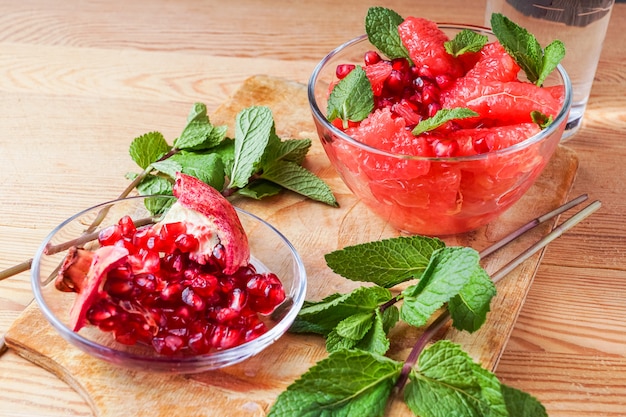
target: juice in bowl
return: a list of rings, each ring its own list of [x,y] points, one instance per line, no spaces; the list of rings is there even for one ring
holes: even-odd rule
[[[571,83],[565,71],[558,63],[564,52],[558,41],[542,50],[529,34],[502,15],[494,15],[493,32],[485,28],[458,24],[439,24],[420,18],[403,18],[389,9],[374,7],[369,9],[366,19],[366,34],[345,43],[329,53],[315,68],[308,85],[308,94],[315,124],[326,154],[350,190],[373,212],[403,232],[441,236],[471,231],[491,222],[520,199],[544,169],[557,147],[565,127],[572,99]],[[534,54],[537,62],[528,62],[518,56]],[[510,44],[526,46],[524,51],[515,51]]]

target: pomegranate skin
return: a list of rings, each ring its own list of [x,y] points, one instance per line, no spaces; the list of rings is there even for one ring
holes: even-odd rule
[[[196,211],[207,217],[214,224],[214,231],[217,236],[221,248],[214,248],[220,250],[224,274],[234,274],[240,267],[248,265],[250,257],[250,250],[247,236],[234,208],[228,200],[214,188],[194,177],[178,172],[173,191],[179,202],[183,206]]]

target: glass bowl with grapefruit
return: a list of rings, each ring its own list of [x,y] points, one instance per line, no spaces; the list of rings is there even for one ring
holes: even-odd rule
[[[558,145],[566,124],[572,98],[572,87],[566,72],[549,53],[558,48],[547,48],[545,57],[538,51],[540,61],[552,61],[552,68],[533,67],[522,60],[518,63],[515,52],[499,41],[490,29],[469,25],[436,23],[423,18],[409,17],[405,19],[388,9],[371,8],[366,19],[366,34],[347,42],[333,50],[318,63],[309,81],[308,96],[318,134],[328,157],[347,186],[370,210],[404,233],[444,236],[475,230],[494,220],[521,198],[545,168]],[[519,43],[515,36],[530,35],[499,14],[496,22],[500,31],[509,36],[508,42]]]

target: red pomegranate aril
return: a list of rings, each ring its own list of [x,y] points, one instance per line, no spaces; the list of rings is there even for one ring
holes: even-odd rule
[[[341,64],[336,67],[336,75],[338,79],[342,79],[346,77],[351,71],[355,69],[356,66],[352,64]]]
[[[435,81],[438,87],[442,90],[449,88],[453,83],[454,82],[453,78],[446,74],[442,74],[435,76]]]
[[[98,241],[101,246],[110,246],[122,238],[121,227],[117,224],[110,226],[103,229],[98,233]]]
[[[115,245],[127,248],[129,252],[127,262],[109,271],[104,281],[100,298],[87,313],[87,321],[104,331],[110,332],[119,343],[134,345],[138,343],[151,345],[156,352],[165,355],[173,355],[181,351],[187,351],[194,354],[207,353],[215,349],[226,349],[256,338],[268,330],[257,314],[269,314],[280,297],[276,292],[284,294],[280,280],[273,274],[258,274],[252,264],[242,267],[231,275],[222,274],[221,260],[224,248],[218,245],[212,254],[201,260],[191,259],[189,254],[197,250],[199,243],[195,236],[188,233],[185,223],[174,223],[163,225],[157,234],[151,227],[137,229],[129,216],[125,216],[115,225],[102,231],[99,235],[100,245]],[[251,295],[246,283],[256,288],[257,296]]]
[[[183,285],[177,282],[169,284],[164,288],[161,291],[160,295],[162,300],[169,301],[174,301],[181,300],[183,289]]]
[[[108,277],[106,281],[104,286],[104,290],[114,297],[127,299],[133,292],[134,285],[132,280],[127,279],[117,278]]]
[[[236,288],[229,294],[228,301],[228,307],[236,311],[240,311],[246,306],[247,302],[248,296],[247,292],[240,288]]]
[[[474,150],[479,154],[486,153],[490,152],[491,150],[488,143],[487,142],[486,138],[482,137],[481,138],[475,139],[472,142]]]
[[[137,230],[131,217],[127,215],[121,218],[118,222],[119,225],[121,229],[121,233],[123,237],[129,238],[133,238],[132,237],[136,231]]]
[[[365,65],[372,65],[377,63],[381,61],[381,56],[375,51],[369,51],[364,54],[364,61]]]
[[[194,292],[193,288],[186,287],[182,292],[182,301],[196,311],[202,311],[206,308],[206,304],[203,298]]]
[[[186,253],[195,251],[198,248],[199,244],[198,240],[192,235],[183,233],[176,237],[174,243],[176,247],[182,252]]]
[[[454,140],[447,140],[443,139],[441,140],[437,140],[433,142],[433,149],[435,156],[440,157],[452,157],[457,155],[459,150],[459,144]]]
[[[185,345],[184,339],[182,337],[174,335],[168,335],[164,336],[156,337],[152,339],[152,344],[155,350],[159,353],[166,355],[172,355],[176,353],[182,349]]]

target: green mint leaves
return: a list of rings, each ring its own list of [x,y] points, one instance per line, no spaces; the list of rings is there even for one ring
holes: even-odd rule
[[[348,75],[335,85],[330,94],[327,107],[327,117],[330,122],[338,118],[342,119],[344,129],[348,127],[348,121],[360,121],[366,118],[372,111],[374,107],[374,98],[371,84],[362,67],[356,66]]]
[[[268,417],[326,416],[359,417],[373,417],[382,416],[395,383],[401,371],[402,364],[382,356],[360,351],[339,350],[321,361],[304,374],[281,394],[269,412]]]
[[[427,119],[425,119],[419,122],[411,132],[416,136],[425,132],[433,130],[441,126],[449,121],[474,117],[480,116],[478,113],[468,108],[455,108],[451,109],[441,109],[435,113],[435,115]]]
[[[457,57],[468,52],[479,52],[488,42],[488,38],[486,35],[482,35],[474,31],[467,29],[465,29],[460,32],[450,41],[444,43],[445,50],[451,55]]]
[[[135,179],[138,192],[144,195],[171,194],[173,182],[176,172],[182,172],[196,177],[227,195],[237,194],[252,198],[259,199],[276,194],[285,189],[332,206],[337,206],[337,201],[327,184],[301,165],[311,145],[310,139],[294,139],[282,141],[276,134],[272,112],[268,107],[254,106],[242,110],[236,117],[235,139],[226,137],[227,127],[211,125],[205,104],[195,103],[189,113],[186,124],[180,135],[170,146],[160,132],[151,132],[135,138],[130,145],[129,152],[131,157],[144,172],[137,174],[127,174],[129,178]]]
[[[398,31],[398,27],[405,19],[397,13],[390,9],[382,7],[371,7],[368,10],[365,20],[365,28],[369,41],[385,55],[390,59],[405,57],[412,63],[410,56],[399,35]]]
[[[491,17],[491,23],[492,29],[499,41],[525,72],[528,79],[537,85],[541,86],[549,74],[554,70],[565,55],[565,48],[562,42],[558,40],[553,41],[543,50],[536,38],[525,29],[521,27],[503,15],[495,12]]]
[[[381,417],[394,389],[404,389],[404,401],[416,416],[427,417],[467,416],[536,417],[547,416],[544,407],[532,396],[500,383],[496,376],[476,363],[457,345],[443,339],[409,357],[404,364],[384,356],[391,345],[387,334],[400,319],[413,326],[424,326],[439,309],[447,307],[456,328],[473,332],[483,324],[492,298],[495,294],[495,286],[479,262],[479,253],[467,247],[447,247],[440,239],[418,236],[393,238],[351,246],[325,255],[327,264],[334,271],[351,280],[369,283],[346,294],[333,294],[318,302],[306,301],[289,331],[320,334],[325,337],[329,356],[317,363],[279,395],[268,415],[273,417],[306,416]],[[390,288],[412,280],[417,282],[394,294]],[[415,344],[423,347],[424,340]]]
[[[447,417],[452,416],[475,417],[548,417],[545,408],[532,396],[500,383],[496,376],[473,361],[458,345],[442,339],[426,349],[419,356],[417,366],[409,371],[409,382],[404,391],[404,400],[414,414],[421,417]],[[354,417],[382,417],[403,370],[403,363],[370,352],[343,349],[333,352],[310,369],[278,396],[267,417],[296,417],[300,416],[315,417],[329,416]]]

